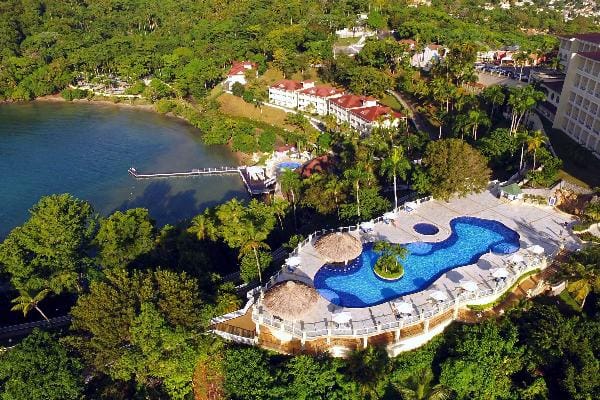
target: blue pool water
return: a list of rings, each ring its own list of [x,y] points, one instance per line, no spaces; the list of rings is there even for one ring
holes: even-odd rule
[[[428,223],[418,223],[413,226],[413,229],[418,233],[424,235],[433,235],[438,234],[439,230],[435,225]]]
[[[403,277],[396,281],[386,281],[376,276],[373,271],[373,266],[380,255],[372,250],[373,244],[365,244],[361,256],[346,267],[324,265],[316,274],[314,280],[315,287],[323,297],[335,304],[347,307],[363,307],[376,305],[400,296],[423,290],[444,273],[458,267],[475,263],[481,256],[489,251],[506,255],[519,250],[519,234],[498,221],[489,220],[472,217],[459,217],[450,221],[451,235],[442,242],[416,242],[405,244],[409,252],[406,259],[402,260],[405,272]]]
[[[280,171],[284,169],[289,169],[294,170],[303,165],[301,164],[303,163],[290,161],[291,162],[283,162],[278,164],[278,168]]]

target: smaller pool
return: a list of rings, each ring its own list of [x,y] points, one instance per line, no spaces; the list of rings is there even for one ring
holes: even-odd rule
[[[294,170],[302,166],[302,163],[298,162],[288,161],[290,162],[283,162],[278,164],[277,167],[280,171],[285,169],[289,169]]]
[[[413,226],[413,229],[418,233],[424,235],[434,235],[438,233],[440,229],[436,226],[432,224],[428,223],[418,223]]]

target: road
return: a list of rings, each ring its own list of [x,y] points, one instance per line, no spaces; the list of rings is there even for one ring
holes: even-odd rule
[[[408,110],[409,114],[409,118],[412,120],[417,130],[425,132],[429,132],[430,136],[434,133],[430,130],[428,122],[426,124],[424,117],[419,112],[414,109],[413,105],[408,102],[397,92],[393,90],[388,90],[387,92],[398,100],[403,107]],[[434,140],[437,138],[437,134],[435,134]]]

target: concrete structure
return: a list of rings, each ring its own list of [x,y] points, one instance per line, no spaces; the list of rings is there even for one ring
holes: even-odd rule
[[[564,80],[547,80],[539,83],[541,89],[545,92],[546,96],[546,100],[540,103],[537,107],[538,111],[551,121],[554,121],[558,107],[560,102],[560,98],[563,88],[564,84]]]
[[[434,44],[429,44],[422,50],[424,51],[414,54],[411,58],[411,66],[421,68],[428,70],[433,64],[438,62],[442,60],[445,56],[447,50],[440,45]]]
[[[567,70],[574,53],[583,52],[591,52],[600,51],[600,32],[590,33],[559,36],[560,42],[558,57],[565,70]]]
[[[593,152],[596,156],[600,157],[600,50],[593,52],[585,52],[571,53],[566,77],[559,100],[553,127],[560,129],[573,139]],[[600,33],[595,36],[600,44]]]
[[[393,223],[385,223],[381,217],[373,220],[373,233],[363,233],[358,226],[343,227],[336,230],[324,230],[313,233],[292,252],[291,256],[300,257],[300,266],[290,270],[285,266],[271,278],[264,288],[258,288],[248,294],[249,300],[244,309],[213,319],[213,331],[229,340],[256,345],[288,353],[307,352],[312,353],[329,352],[335,356],[343,356],[353,349],[374,345],[384,345],[391,355],[416,348],[438,334],[464,311],[467,305],[487,304],[497,299],[525,273],[547,267],[546,257],[528,249],[532,246],[541,246],[547,256],[554,257],[562,247],[573,251],[580,246],[576,237],[564,229],[564,224],[571,222],[572,217],[551,207],[527,204],[519,200],[513,201],[498,198],[500,188],[492,184],[490,191],[453,199],[449,203],[427,199],[415,202],[415,209],[410,212],[395,210],[397,217]],[[359,308],[339,307],[323,297],[299,320],[285,320],[268,312],[262,304],[262,293],[280,282],[295,280],[311,285],[317,272],[326,262],[313,246],[317,238],[332,231],[348,232],[362,241],[385,240],[395,243],[408,243],[418,241],[443,241],[451,234],[450,221],[454,218],[468,215],[499,221],[520,234],[520,261],[515,261],[515,255],[484,254],[473,264],[455,268],[443,274],[428,287],[418,292],[402,296],[402,302],[413,304],[411,313],[399,313],[392,302],[400,299],[393,299],[377,305]],[[441,230],[433,236],[424,236],[411,229],[415,224],[423,222],[434,224]],[[334,316],[340,313],[351,313],[351,322],[344,324],[335,323]],[[442,291],[449,300],[441,302],[431,302],[431,291]],[[508,276],[502,280],[495,279],[493,272],[501,268],[508,271]],[[477,286],[475,291],[466,291],[463,286],[465,280],[474,282]],[[536,288],[536,294],[544,288]]]
[[[329,100],[343,95],[343,90],[324,85],[318,85],[316,86],[301,90],[298,93],[298,109],[312,113],[315,113],[319,115],[327,115],[329,112]]]
[[[242,62],[234,61],[232,66],[227,75],[227,77],[223,83],[223,86],[226,91],[231,91],[234,84],[239,83],[242,85],[246,85],[247,83],[246,75],[247,71],[254,70],[257,77],[258,74],[257,64],[253,62],[247,61],[240,61]]]

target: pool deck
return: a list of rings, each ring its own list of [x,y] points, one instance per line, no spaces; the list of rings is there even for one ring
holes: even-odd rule
[[[520,252],[529,264],[535,260],[525,249],[532,245],[539,245],[543,247],[547,256],[556,254],[561,244],[567,249],[573,250],[579,247],[578,239],[566,229],[563,224],[573,222],[573,217],[554,208],[529,204],[518,201],[512,202],[500,199],[488,191],[479,194],[472,194],[464,198],[458,198],[447,202],[432,200],[421,204],[413,212],[400,211],[396,220],[391,223],[377,222],[372,233],[366,234],[358,231],[350,232],[364,243],[376,240],[385,240],[396,243],[406,243],[418,241],[436,242],[446,239],[451,233],[449,222],[456,217],[469,216],[499,221],[520,234]],[[390,301],[401,300],[413,303],[415,307],[414,315],[436,309],[439,306],[428,297],[432,290],[446,291],[450,300],[462,292],[459,282],[467,279],[475,281],[481,289],[494,289],[496,282],[491,275],[491,270],[501,267],[507,267],[508,261],[512,255],[502,255],[487,253],[480,258],[477,263],[456,268],[445,273],[428,287],[418,292]],[[331,321],[333,312],[347,311],[351,313],[353,329],[391,322],[396,318],[389,301],[379,305],[361,308],[338,307],[321,296],[315,308],[302,317],[302,323],[311,325],[314,330],[327,329],[327,321]],[[300,266],[292,274],[284,269],[277,277],[275,281],[300,280],[312,286],[315,273],[326,263],[310,243],[301,248],[298,254],[302,261]],[[420,235],[412,229],[413,225],[424,222],[432,223],[441,230],[435,235]]]

